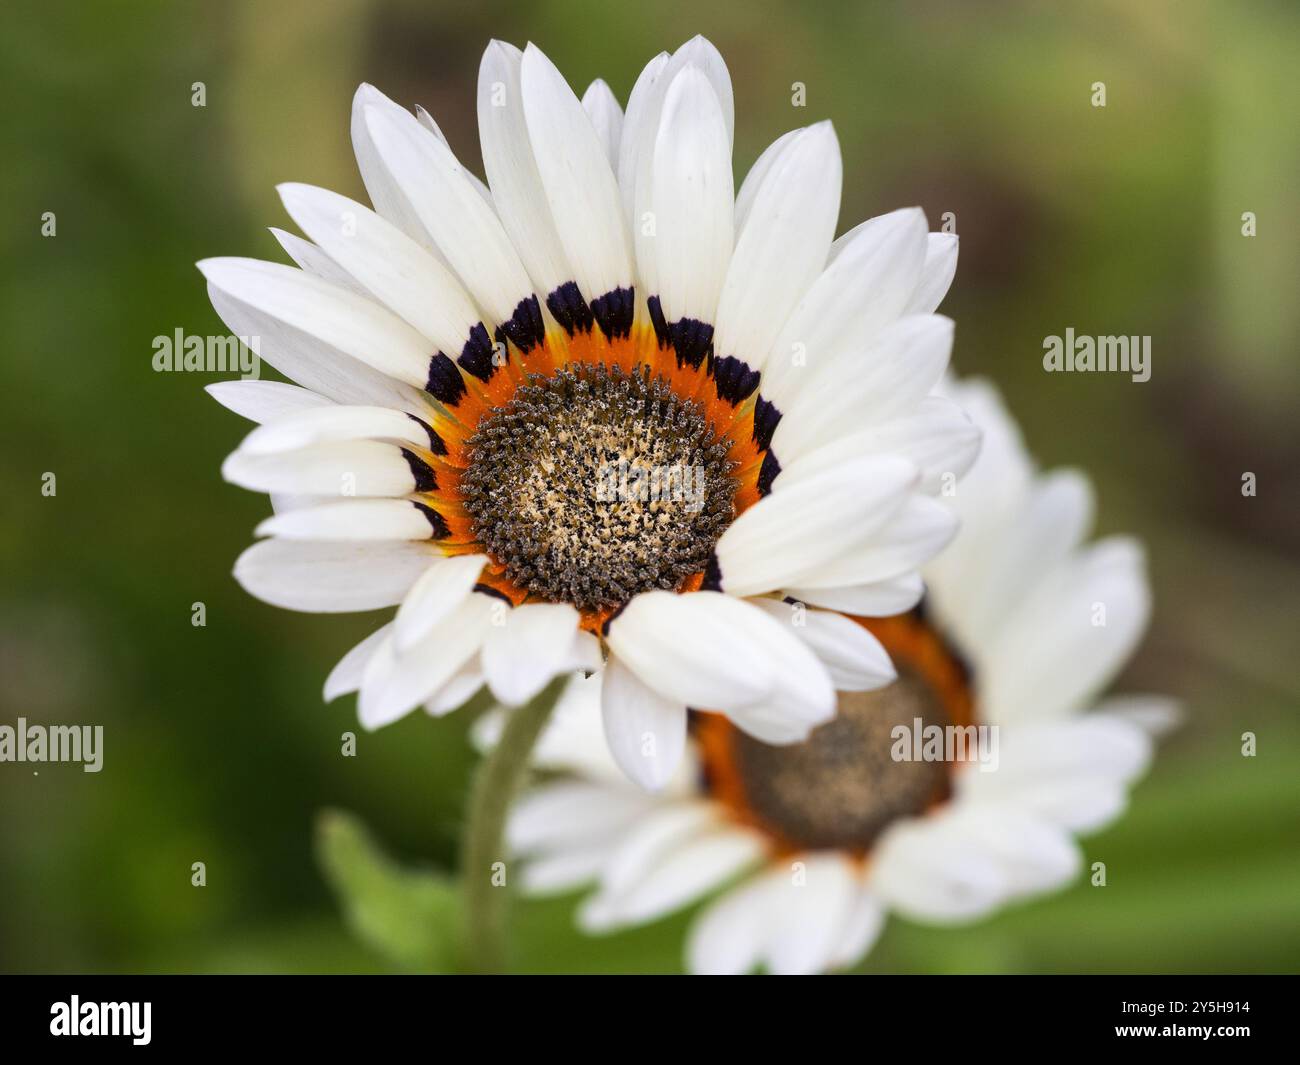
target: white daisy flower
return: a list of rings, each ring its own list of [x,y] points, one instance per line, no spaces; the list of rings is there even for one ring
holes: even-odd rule
[[[895,684],[874,692],[840,691],[838,716],[804,743],[780,748],[761,744],[718,714],[698,714],[684,765],[664,794],[650,795],[630,787],[612,768],[591,734],[600,677],[571,686],[535,753],[538,764],[571,773],[532,791],[516,807],[508,830],[512,846],[525,860],[527,889],[543,893],[598,885],[579,910],[580,925],[594,933],[650,921],[723,888],[692,923],[686,959],[695,972],[813,972],[849,966],[869,951],[889,911],[920,922],[947,923],[973,920],[1012,900],[1059,888],[1077,875],[1082,860],[1074,836],[1100,828],[1122,812],[1128,786],[1149,764],[1152,733],[1173,720],[1170,702],[1153,696],[1092,701],[1131,653],[1148,619],[1149,593],[1141,548],[1127,537],[1083,544],[1093,511],[1090,483],[1075,470],[1036,474],[1015,429],[988,385],[970,383],[954,388],[985,434],[986,446],[954,501],[965,522],[955,542],[928,574],[924,609],[893,618],[858,620],[877,636],[899,670]],[[979,744],[965,760],[935,746],[936,760],[916,759],[917,744],[960,735],[947,727],[998,726],[995,732],[961,734]],[[490,744],[499,714],[483,720],[478,739]],[[829,641],[853,621],[834,616],[823,638]]]
[[[791,593],[814,605],[889,615],[920,597],[918,569],[952,537],[956,520],[933,496],[943,475],[964,473],[978,448],[978,434],[955,403],[935,393],[950,356],[952,322],[933,313],[953,277],[956,238],[931,234],[919,208],[873,218],[835,240],[842,162],[829,122],[786,133],[762,155],[736,193],[732,186],[733,89],[720,54],[700,37],[645,67],[623,113],[602,81],[578,98],[542,51],[493,41],[480,64],[478,112],[486,186],[458,162],[427,113],[412,114],[366,85],[354,96],[352,141],[373,209],[308,184],[279,187],[286,209],[310,240],[276,231],[296,267],[233,257],[200,262],[215,309],[234,333],[260,338],[259,355],[296,383],[232,382],[211,387],[218,401],[259,423],[222,467],[231,483],[271,494],[275,511],[234,570],[246,590],[275,605],[306,611],[362,611],[400,605],[396,618],[347,654],[327,681],[327,698],[358,690],[362,725],[379,728],[422,705],[435,715],[456,708],[484,683],[503,704],[523,704],[563,671],[603,669],[602,715],[615,758],[645,786],[663,785],[684,748],[688,706],[710,706],[769,743],[798,742],[836,710],[825,650],[774,619],[771,604]],[[887,658],[865,630],[830,649],[831,664],[870,688],[893,679]],[[641,757],[649,735],[658,757]]]

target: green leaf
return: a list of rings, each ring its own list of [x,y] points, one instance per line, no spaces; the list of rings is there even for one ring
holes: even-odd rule
[[[385,853],[362,822],[351,813],[329,809],[318,816],[315,835],[317,856],[325,876],[340,902],[346,923],[355,936],[401,969],[424,972],[452,972],[457,968],[457,934],[460,912],[460,895],[454,880],[434,871],[417,871],[404,868]]]

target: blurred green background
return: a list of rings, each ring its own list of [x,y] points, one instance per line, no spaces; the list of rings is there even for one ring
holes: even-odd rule
[[[999,383],[1043,464],[1083,464],[1099,485],[1102,531],[1133,531],[1148,542],[1157,601],[1153,627],[1119,687],[1180,695],[1188,711],[1118,826],[1085,842],[1086,858],[1108,863],[1109,887],[1076,887],[964,931],[891,924],[864,968],[871,971],[1296,971],[1300,965],[1300,745],[1297,604],[1300,600],[1297,399],[1300,7],[1292,3],[723,3],[434,3],[403,0],[213,3],[8,3],[0,43],[3,118],[0,442],[0,719],[105,725],[105,770],[0,764],[0,971],[382,971],[388,963],[348,934],[312,851],[313,820],[326,806],[354,810],[400,860],[451,867],[472,757],[462,715],[436,722],[420,714],[359,741],[357,758],[340,757],[340,733],[356,728],[352,699],[321,705],[324,674],[376,619],[296,615],[252,601],[229,576],[267,502],[220,481],[219,462],[249,427],[201,392],[213,375],[154,373],[150,365],[155,334],[222,332],[193,261],[223,253],[284,259],[265,226],[287,224],[273,185],[305,180],[363,198],[348,139],[349,99],[361,79],[435,114],[459,154],[478,169],[474,92],[479,55],[490,37],[541,44],[579,91],[599,75],[624,99],[644,61],[702,31],[722,49],[736,82],[738,173],[784,129],[831,117],[846,155],[842,229],[871,214],[919,201],[934,226],[951,210],[963,241],[958,278],[944,309],[958,320],[955,367]],[[667,971],[677,968],[683,917],[612,939],[579,938],[566,900],[519,907],[519,966],[529,970]],[[1042,373],[1042,338],[1071,326],[1083,334],[1152,334],[1152,380]],[[1258,757],[1239,754],[1245,730],[1258,734]],[[793,82],[807,85],[807,109],[790,106]],[[1106,82],[1107,107],[1090,106],[1093,82]],[[1258,496],[1240,495],[1244,471],[1258,475]],[[202,860],[209,883],[190,887],[191,863]],[[45,471],[58,474],[56,498],[39,492]],[[1258,235],[1242,236],[1242,212],[1256,212]],[[190,625],[194,602],[206,603],[207,627]],[[206,83],[207,107],[190,105],[195,81]],[[45,211],[57,214],[57,236],[40,235]]]

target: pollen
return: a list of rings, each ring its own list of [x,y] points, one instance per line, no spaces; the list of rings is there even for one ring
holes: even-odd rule
[[[508,402],[481,420],[467,444],[468,465],[461,479],[461,493],[477,539],[518,587],[541,600],[571,603],[583,611],[617,608],[642,591],[679,589],[688,579],[703,572],[718,538],[734,518],[737,483],[728,441],[718,434],[698,401],[677,395],[666,379],[640,366],[630,372],[602,364],[573,364],[547,376],[531,374]]]

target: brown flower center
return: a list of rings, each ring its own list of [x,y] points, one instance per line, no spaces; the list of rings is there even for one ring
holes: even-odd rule
[[[705,570],[713,546],[734,517],[736,488],[728,441],[719,437],[699,402],[680,398],[665,380],[642,368],[630,373],[600,363],[564,367],[552,376],[530,375],[508,403],[482,420],[467,445],[469,464],[461,481],[465,509],[473,521],[473,533],[516,585],[543,600],[574,603],[581,611],[615,607],[648,589],[677,590],[686,579]]]
[[[952,764],[921,750],[912,737],[973,724],[971,698],[965,670],[933,630],[913,614],[891,619],[854,619],[875,633],[890,652],[899,676],[890,686],[873,692],[840,692],[836,719],[816,729],[805,743],[771,747],[747,735],[719,715],[701,715],[697,723],[708,790],[741,820],[767,831],[781,850],[838,849],[864,854],[887,827],[900,818],[918,815],[949,797]]]

